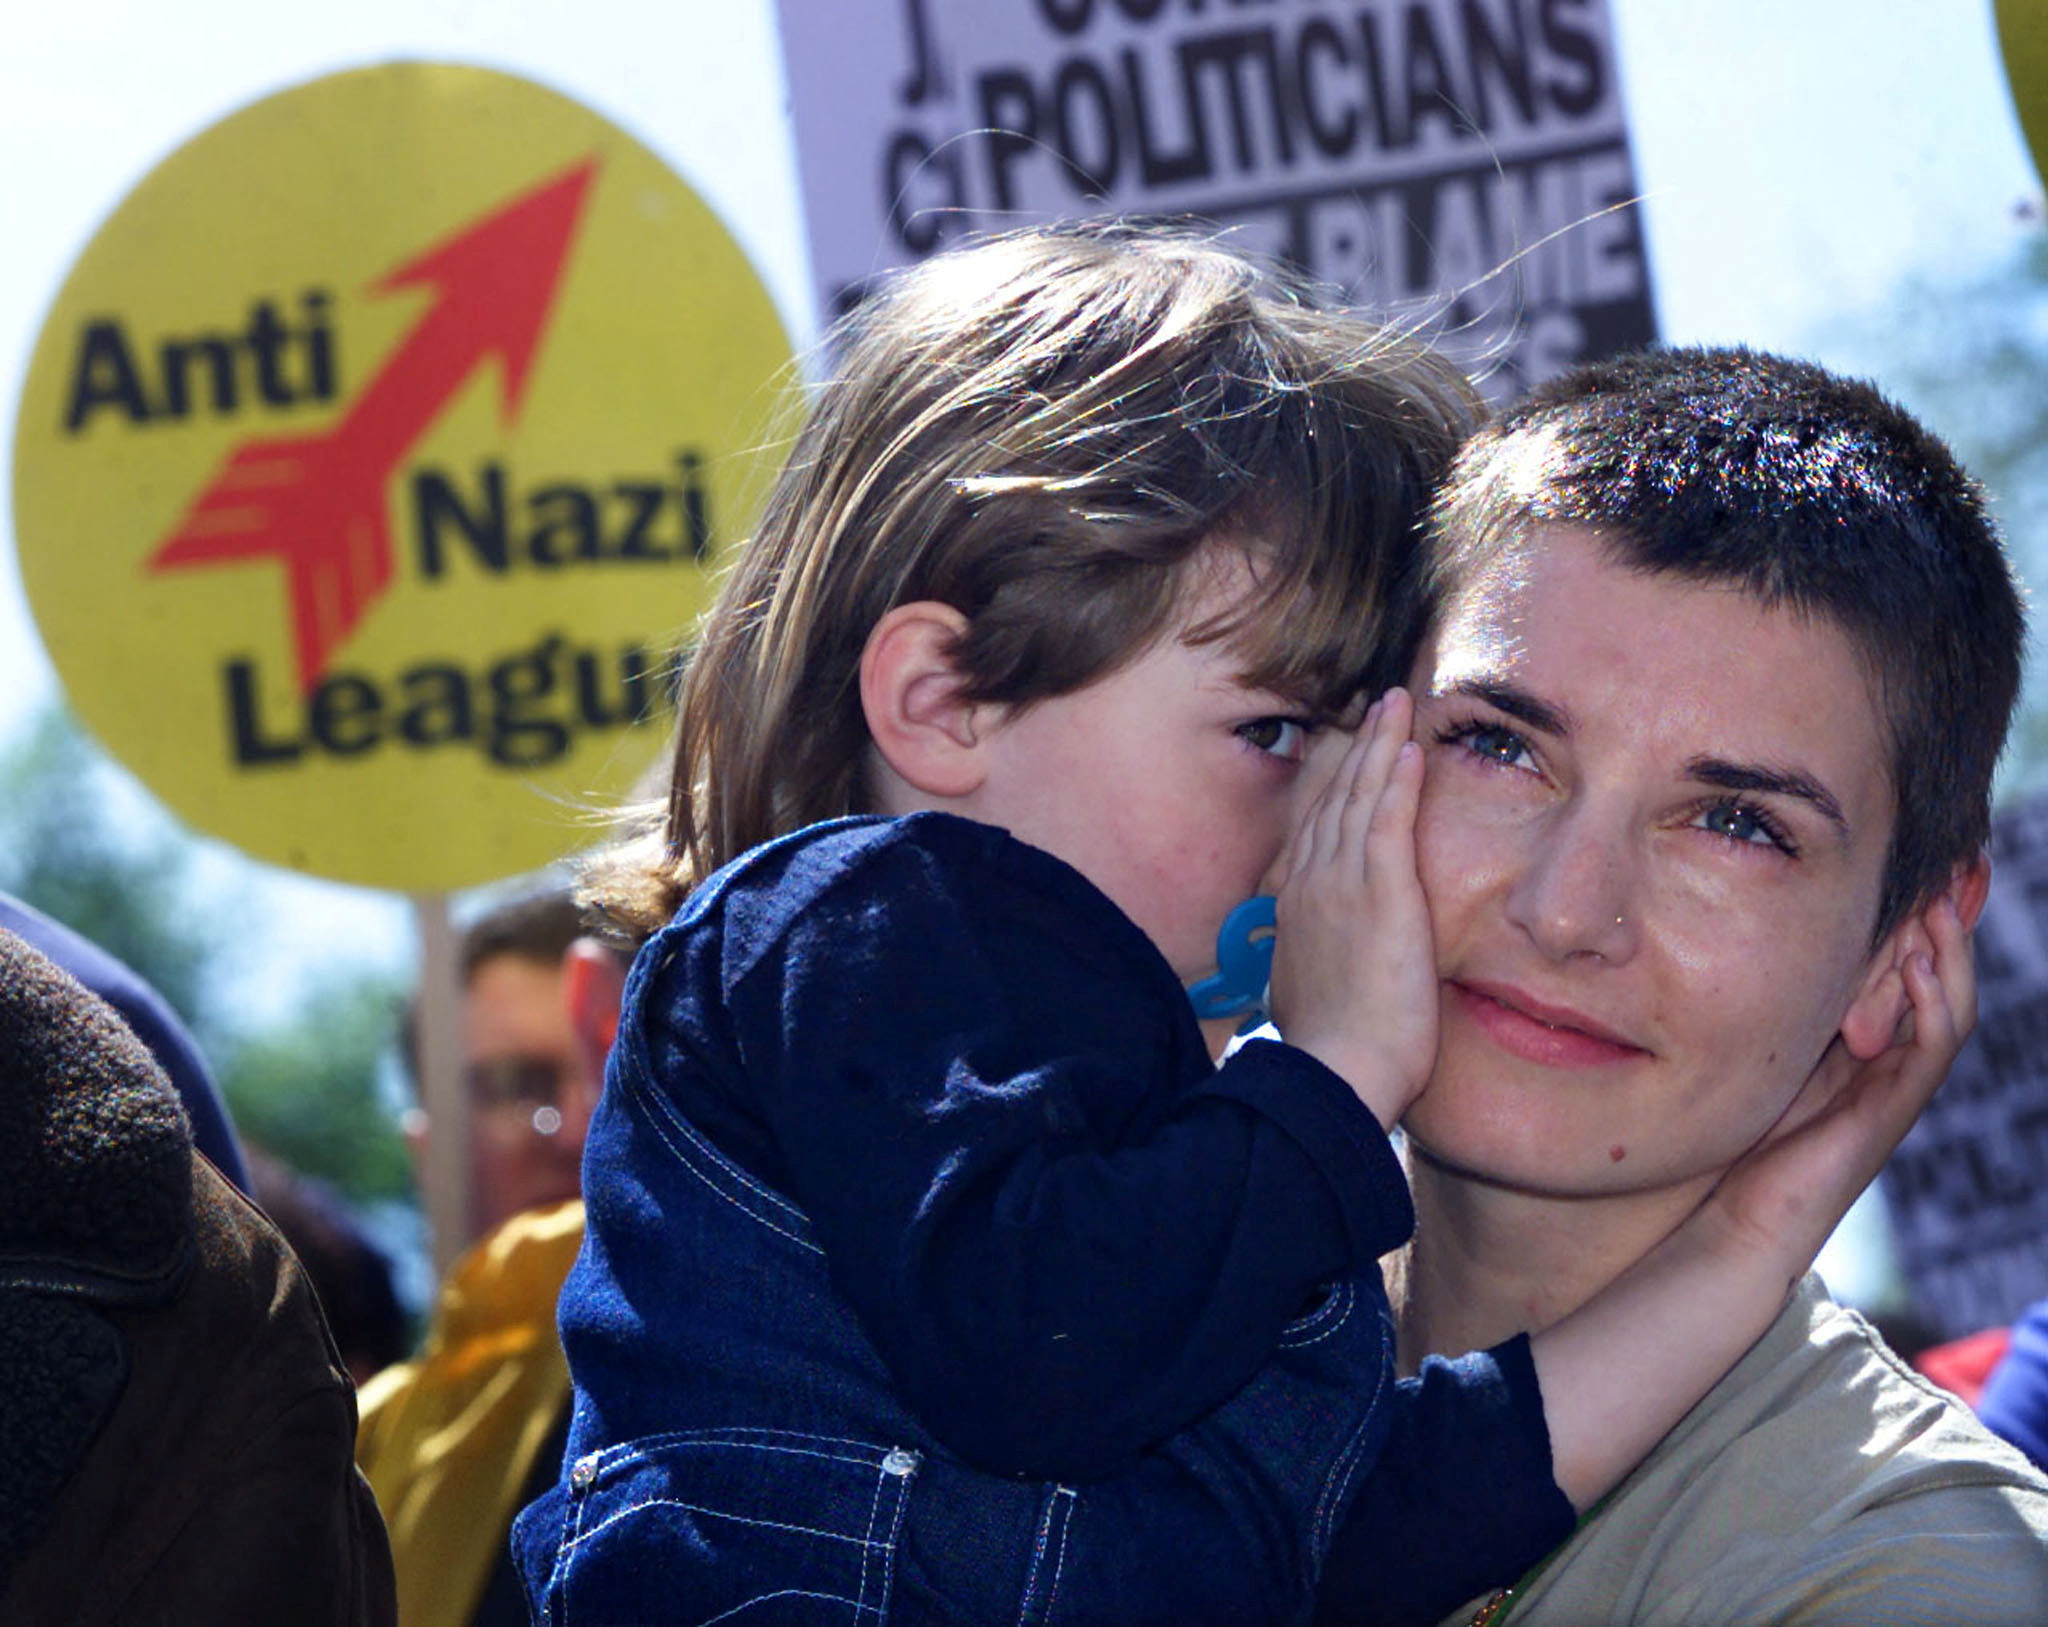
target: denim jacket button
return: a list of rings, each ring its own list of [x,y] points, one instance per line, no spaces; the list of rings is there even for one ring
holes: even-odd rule
[[[598,1471],[597,1454],[591,1454],[580,1459],[572,1466],[569,1476],[569,1482],[573,1490],[580,1492],[587,1491],[596,1478]]]
[[[920,1455],[913,1450],[897,1447],[889,1450],[880,1462],[882,1472],[895,1477],[905,1477],[913,1473],[921,1462]]]

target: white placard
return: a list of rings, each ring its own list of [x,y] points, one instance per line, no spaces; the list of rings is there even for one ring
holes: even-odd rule
[[[1487,373],[1490,392],[1504,397],[1578,359],[1648,342],[1655,328],[1606,0],[843,0],[778,0],[816,289],[826,318],[857,300],[868,279],[969,233],[1054,218],[1110,213],[1202,218],[1303,267],[1362,307],[1430,319],[1445,345]]]

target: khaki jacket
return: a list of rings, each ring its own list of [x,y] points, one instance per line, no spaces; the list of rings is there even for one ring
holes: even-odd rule
[[[1900,1362],[1860,1315],[1833,1304],[1817,1276],[1809,1275],[1761,1340],[1559,1549],[1486,1617],[1478,1600],[1446,1621],[1462,1627],[1479,1615],[1492,1627],[1579,1627],[1616,1622],[1641,1627],[2039,1627],[2048,1622],[2048,1484],[2018,1452],[1986,1431],[1963,1405]]]
[[[356,1455],[389,1525],[405,1627],[467,1627],[506,1547],[508,1532],[543,1449],[566,1416],[571,1382],[556,1334],[556,1300],[583,1238],[584,1206],[578,1201],[514,1216],[458,1260],[443,1285],[425,1343],[416,1359],[381,1372],[364,1386]]]

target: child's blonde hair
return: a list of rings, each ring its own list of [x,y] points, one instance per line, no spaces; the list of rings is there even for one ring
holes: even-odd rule
[[[663,840],[619,849],[593,873],[590,895],[631,936],[661,926],[696,880],[758,843],[818,820],[867,809],[858,668],[869,631],[897,604],[939,600],[970,621],[955,655],[970,699],[1020,706],[1079,689],[1142,653],[1171,627],[1191,562],[1212,539],[1246,551],[1256,585],[1242,604],[1188,636],[1228,644],[1251,681],[1323,714],[1341,710],[1365,682],[1391,573],[1406,555],[1439,477],[1481,410],[1463,375],[1416,340],[1325,304],[1297,279],[1191,232],[1099,223],[1009,234],[923,262],[861,305],[836,334],[839,368],[818,394],[752,538],[705,619],[685,672]]]

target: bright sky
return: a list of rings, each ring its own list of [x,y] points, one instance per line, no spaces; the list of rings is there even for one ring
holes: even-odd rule
[[[1999,62],[1989,0],[1716,0],[1612,0],[1664,337],[1812,350],[1816,326],[1834,309],[1873,305],[1905,279],[1965,275],[2005,256],[2019,235],[2018,212],[2041,188],[2017,131]],[[699,189],[749,251],[799,341],[811,336],[807,269],[770,0],[672,0],[635,4],[524,0],[364,0],[306,11],[267,0],[35,6],[10,19],[0,78],[0,385],[12,410],[43,313],[82,244],[128,189],[171,149],[233,109],[302,78],[398,56],[468,61],[529,75],[581,100],[635,132]],[[280,877],[279,914],[322,925],[283,949],[286,962],[340,940],[394,959],[407,954],[406,914],[386,896]],[[53,691],[54,678],[23,606],[11,546],[0,556],[0,740]],[[895,0],[844,0],[849,8],[894,6]]]

